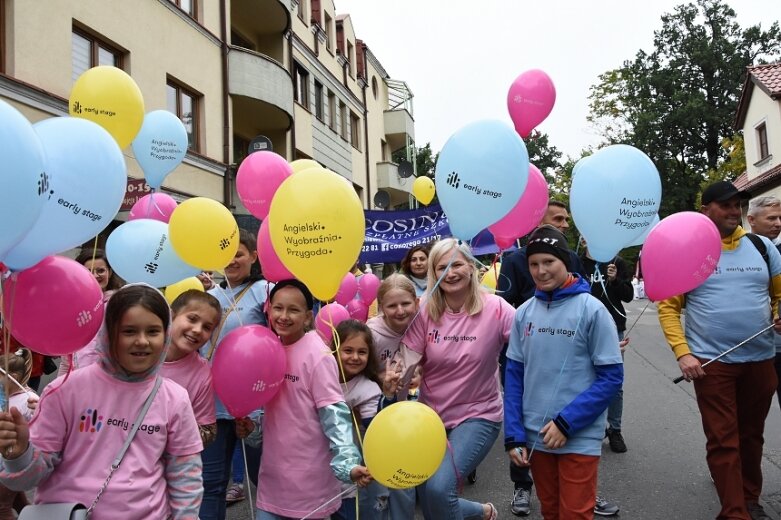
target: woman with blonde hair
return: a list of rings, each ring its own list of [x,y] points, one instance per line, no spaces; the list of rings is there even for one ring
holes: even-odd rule
[[[501,429],[503,410],[498,374],[498,360],[503,344],[508,341],[515,310],[504,299],[481,290],[475,260],[468,246],[454,239],[439,241],[432,249],[429,258],[427,297],[422,304],[419,316],[413,321],[402,340],[405,380],[410,379],[417,365],[421,365],[424,376],[420,401],[434,409],[443,421],[449,440],[447,453],[436,473],[422,485],[422,504],[425,519],[456,518],[478,518],[494,520],[497,516],[496,508],[490,503],[482,504],[458,498],[459,482],[475,469],[489,452]]]

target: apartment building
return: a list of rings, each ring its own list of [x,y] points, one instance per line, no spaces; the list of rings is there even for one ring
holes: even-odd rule
[[[188,130],[189,148],[185,161],[164,181],[163,190],[180,200],[199,195],[219,200],[238,213],[244,212],[234,189],[236,170],[250,149],[272,149],[287,159],[312,158],[351,181],[367,209],[375,207],[374,199],[393,207],[408,203],[412,180],[399,175],[397,157],[405,157],[414,165],[412,95],[404,82],[394,81],[356,33],[349,15],[338,15],[332,0],[137,0],[129,3],[116,0],[59,0],[55,2],[0,0],[0,98],[12,104],[33,122],[50,117],[67,115],[69,91],[81,72],[95,65],[114,65],[131,74],[143,93],[146,111],[167,109],[179,115]],[[143,176],[130,147],[124,150],[134,191]]]

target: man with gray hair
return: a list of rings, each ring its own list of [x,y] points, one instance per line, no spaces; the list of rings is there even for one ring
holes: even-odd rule
[[[775,242],[781,230],[781,200],[774,196],[761,196],[750,200],[748,212],[748,221],[753,233],[766,237]]]

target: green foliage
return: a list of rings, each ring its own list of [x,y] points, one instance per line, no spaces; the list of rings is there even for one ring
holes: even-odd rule
[[[556,170],[561,167],[562,152],[549,143],[549,137],[546,133],[542,133],[538,131],[533,131],[529,137],[524,141],[529,155],[529,159],[530,163],[535,165],[543,174],[546,180],[550,185],[553,180]]]
[[[759,25],[744,29],[737,23],[735,11],[720,0],[698,0],[692,3],[677,6],[673,12],[662,16],[662,27],[654,33],[654,48],[652,52],[638,51],[634,59],[600,75],[598,84],[591,87],[589,119],[607,144],[622,143],[633,145],[649,155],[659,169],[663,188],[662,215],[694,208],[701,183],[709,170],[731,176],[738,167],[739,159],[732,160],[722,142],[727,137],[734,139],[732,125],[747,66],[764,59],[777,59],[781,51],[781,31],[776,21],[764,32]],[[724,169],[725,162],[732,162],[728,169]]]

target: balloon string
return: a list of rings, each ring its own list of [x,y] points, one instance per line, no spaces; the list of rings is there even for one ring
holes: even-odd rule
[[[628,337],[630,333],[638,322],[640,318],[648,307],[652,301],[648,300],[647,301],[645,305],[639,314],[630,327],[625,333],[625,337]]]
[[[301,518],[301,520],[309,519],[312,515],[316,513],[336,500],[339,499],[357,489],[357,485],[354,484],[341,492],[306,515]]]
[[[248,505],[250,509],[250,519],[254,514],[254,505],[255,503],[252,498],[251,481],[249,473],[245,440],[243,437],[241,441],[242,452],[244,461],[245,473],[246,480],[245,478],[248,497]]]
[[[614,305],[609,296],[607,290],[604,279],[605,278],[602,274],[599,268],[599,261],[595,265],[596,272],[598,275],[598,280],[601,286],[606,300],[612,308],[617,314],[625,319],[628,317],[623,313]]]

